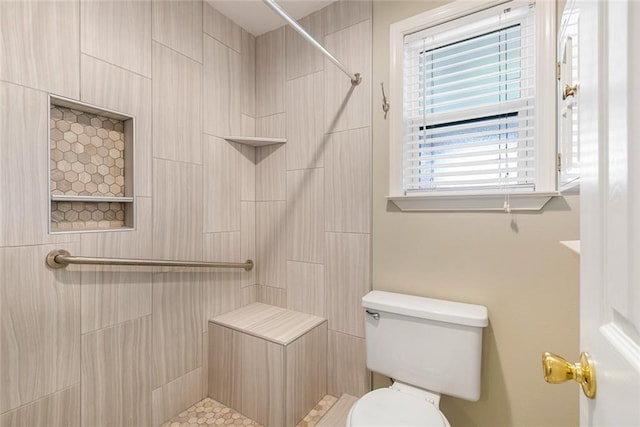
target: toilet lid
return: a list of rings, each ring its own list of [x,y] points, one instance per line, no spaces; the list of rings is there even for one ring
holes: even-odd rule
[[[417,426],[444,427],[449,425],[437,407],[427,401],[416,396],[386,388],[375,390],[367,394],[355,403],[349,415],[349,426],[355,427],[362,426],[395,426]]]

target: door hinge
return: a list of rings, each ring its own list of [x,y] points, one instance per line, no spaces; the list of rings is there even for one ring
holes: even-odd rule
[[[557,80],[560,81],[561,79],[561,63],[559,62],[557,62]]]
[[[561,172],[562,168],[561,155],[559,152],[557,155],[557,172]]]

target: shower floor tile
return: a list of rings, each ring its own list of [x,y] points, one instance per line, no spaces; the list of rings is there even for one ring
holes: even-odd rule
[[[223,426],[240,426],[263,427],[252,419],[246,417],[234,410],[210,398],[206,398],[184,411],[169,421],[163,424],[162,427],[184,427],[201,425],[202,426],[212,425]],[[338,399],[330,395],[326,395],[300,422],[296,427],[313,427],[320,419],[333,405]]]
[[[336,397],[329,395],[325,395],[321,400],[298,424],[296,427],[311,427],[315,426],[318,422],[338,400]]]

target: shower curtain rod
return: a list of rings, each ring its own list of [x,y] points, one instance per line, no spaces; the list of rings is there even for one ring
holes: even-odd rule
[[[362,79],[360,73],[352,73],[344,67],[344,65],[339,61],[325,48],[316,40],[292,18],[273,0],[263,0],[263,2],[290,24],[293,28],[296,31],[301,35],[315,47],[319,50],[332,62],[351,79],[351,82],[353,86],[359,85]]]
[[[112,265],[137,266],[149,266],[188,267],[213,268],[242,268],[248,271],[253,270],[254,264],[252,260],[248,260],[243,263],[210,262],[190,261],[159,260],[143,259],[115,258],[72,256],[68,251],[61,249],[56,249],[51,251],[47,255],[46,262],[48,266],[55,269],[64,268],[70,264]]]

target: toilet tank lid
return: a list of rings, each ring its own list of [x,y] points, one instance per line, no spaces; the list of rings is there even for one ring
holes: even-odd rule
[[[481,305],[470,304],[388,292],[382,291],[371,291],[362,298],[362,306],[368,309],[376,310],[419,318],[476,327],[486,327],[488,324],[488,312],[487,308]]]

